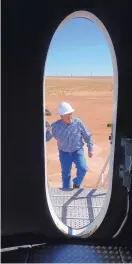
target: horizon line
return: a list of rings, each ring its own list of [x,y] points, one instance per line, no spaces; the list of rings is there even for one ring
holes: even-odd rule
[[[84,75],[71,75],[73,76],[69,75],[43,75],[46,77],[88,77],[86,78],[91,77],[115,77],[112,75],[94,75],[90,76]]]

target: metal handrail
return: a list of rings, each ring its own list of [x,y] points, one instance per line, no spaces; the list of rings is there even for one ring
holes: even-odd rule
[[[104,165],[100,174],[99,179],[96,185],[96,189],[97,188],[101,180],[102,186],[103,186],[104,182],[104,172],[107,166],[110,159],[110,155],[109,155]],[[108,171],[108,173],[109,173],[109,172]],[[108,174],[107,175],[108,177]],[[105,178],[105,180],[106,180],[106,179]]]

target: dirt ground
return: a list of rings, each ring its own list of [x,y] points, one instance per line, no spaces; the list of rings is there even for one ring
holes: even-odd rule
[[[83,182],[83,188],[95,188],[98,182],[102,168],[110,152],[110,147],[109,136],[111,132],[111,128],[107,128],[107,123],[112,123],[112,114],[113,92],[113,77],[81,77],[74,78],[76,77],[47,77],[45,81],[45,92],[46,108],[49,109],[52,114],[53,115],[45,119],[51,123],[59,118],[56,114],[58,104],[63,101],[69,102],[75,110],[74,116],[81,118],[84,123],[93,135],[94,149],[94,154],[92,158],[88,158],[88,153],[86,145],[84,148],[88,166],[89,169],[87,173]],[[61,170],[58,156],[58,152],[56,140],[52,139],[51,141],[46,143],[47,160],[47,164],[48,182],[50,187],[62,187],[61,176]],[[72,174],[72,178],[74,178],[76,174],[76,170],[73,164]],[[107,180],[104,186],[107,187]],[[107,175],[107,172],[104,174]],[[101,183],[99,186],[101,187]]]

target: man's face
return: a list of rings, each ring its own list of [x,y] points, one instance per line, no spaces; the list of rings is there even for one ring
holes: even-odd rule
[[[72,123],[72,113],[71,113],[69,114],[68,114],[61,116],[61,119],[68,125]]]

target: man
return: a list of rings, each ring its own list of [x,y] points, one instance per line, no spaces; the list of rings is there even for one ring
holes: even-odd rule
[[[71,105],[65,102],[63,102],[59,104],[59,105],[57,114],[60,116],[60,120],[58,120],[55,122],[51,124],[51,131],[47,128],[46,135],[46,141],[49,141],[53,136],[57,141],[57,145],[58,145],[60,164],[61,162],[62,178],[63,188],[72,188],[71,177],[71,173],[72,163],[74,162],[76,166],[77,170],[77,174],[75,178],[73,180],[73,188],[79,188],[81,184],[88,169],[87,166],[83,148],[84,145],[83,140],[87,143],[88,151],[88,155],[91,159],[93,151],[93,144],[90,132],[87,129],[79,118],[74,118],[73,119],[72,114],[75,110],[71,107]]]

